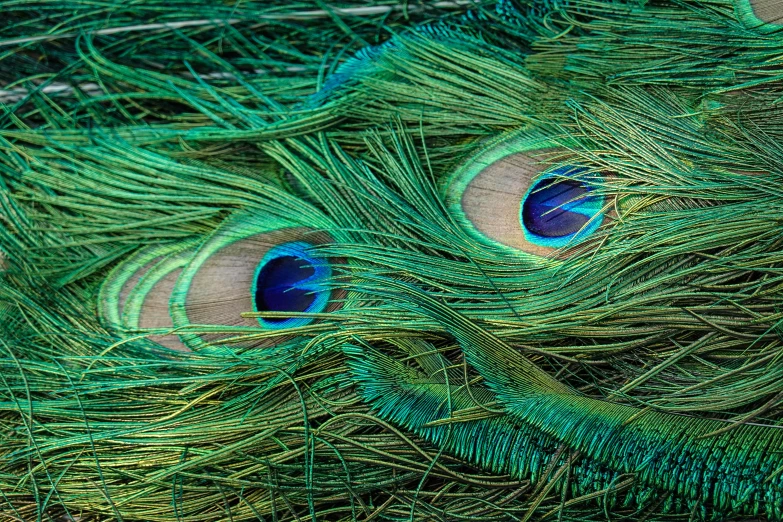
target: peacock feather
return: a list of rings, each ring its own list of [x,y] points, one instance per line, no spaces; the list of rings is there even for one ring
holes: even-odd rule
[[[43,521],[546,521],[783,521],[783,36],[783,7],[773,0],[464,0],[391,3],[375,0],[60,2],[1,0],[0,13],[0,520]]]

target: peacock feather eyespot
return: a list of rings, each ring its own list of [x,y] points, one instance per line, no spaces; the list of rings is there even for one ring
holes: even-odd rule
[[[328,262],[309,253],[314,245],[303,241],[293,241],[278,245],[269,249],[257,267],[252,288],[254,312],[294,312],[319,313],[325,310],[329,302],[329,291],[322,285],[331,275],[331,268]],[[281,329],[302,326],[311,323],[313,319],[304,317],[278,318],[259,318],[259,323],[266,328]]]
[[[548,171],[538,156],[558,154],[558,149],[544,138],[518,135],[503,136],[487,144],[459,166],[444,186],[448,211],[474,239],[505,250],[542,257],[561,257],[564,250],[584,242],[598,230],[604,222],[605,197],[595,193],[590,184],[602,178],[582,167],[563,165]]]
[[[314,322],[313,317],[302,317],[301,313],[323,313],[338,309],[336,294],[325,285],[332,275],[331,261],[314,255],[313,250],[317,245],[333,242],[329,235],[290,221],[240,213],[228,220],[205,241],[185,241],[177,244],[151,246],[134,253],[112,270],[101,288],[99,299],[99,314],[104,325],[120,335],[146,334],[147,339],[170,349],[185,351],[204,348],[244,334],[257,333],[259,329],[281,331],[280,335],[237,344],[244,347],[269,347],[285,340],[283,330],[306,326]],[[242,317],[247,312],[275,313],[275,317]],[[210,330],[206,333],[192,333],[193,328]],[[292,317],[282,317],[282,313],[290,313]]]
[[[171,314],[175,327],[181,328],[180,337],[190,348],[197,349],[223,343],[230,343],[239,347],[258,348],[273,346],[286,339],[286,330],[307,326],[315,321],[312,317],[303,317],[302,314],[331,312],[339,307],[335,293],[326,286],[332,274],[331,261],[315,255],[313,247],[333,241],[329,235],[298,223],[279,218],[240,213],[227,221],[206,240],[180,274],[171,296]],[[273,313],[268,317],[247,317],[248,312]],[[252,335],[252,340],[233,340],[238,337]],[[271,335],[259,334],[259,329],[278,333]]]
[[[532,244],[555,248],[559,248],[578,243],[595,232],[601,225],[601,214],[604,204],[604,198],[599,195],[591,194],[592,188],[578,178],[587,170],[580,167],[563,166],[546,175],[530,186],[520,205],[520,221],[525,238]]]

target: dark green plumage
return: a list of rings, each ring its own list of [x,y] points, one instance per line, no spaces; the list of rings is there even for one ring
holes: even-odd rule
[[[0,253],[0,514],[12,520],[206,521],[211,520],[783,520],[782,351],[783,167],[780,57],[783,47],[772,4],[753,2],[521,2],[324,3],[319,0],[293,3],[0,3]]]

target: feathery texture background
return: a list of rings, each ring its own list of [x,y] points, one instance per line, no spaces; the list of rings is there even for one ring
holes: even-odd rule
[[[783,520],[783,233],[783,45],[776,4],[718,1],[505,0],[385,3],[380,1],[112,2],[3,0],[0,8],[0,519],[48,521],[389,520]],[[545,234],[552,223],[573,223],[569,233]]]

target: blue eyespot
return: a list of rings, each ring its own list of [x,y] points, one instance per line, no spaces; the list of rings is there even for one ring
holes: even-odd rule
[[[587,241],[601,226],[611,224],[611,218],[603,214],[613,197],[600,193],[596,184],[612,173],[601,173],[581,166],[562,164],[551,171],[546,170],[551,159],[569,155],[568,151],[555,146],[541,136],[520,132],[501,135],[489,141],[473,155],[465,160],[442,185],[447,211],[473,239],[533,262],[555,262],[586,251],[600,243]],[[584,242],[583,248],[576,249],[570,248]]]
[[[253,288],[253,301],[255,311],[262,312],[270,311],[279,312],[301,312],[316,313],[324,311],[329,301],[329,290],[322,285],[331,274],[331,270],[327,261],[310,255],[306,252],[312,245],[299,241],[281,244],[269,249],[257,267]],[[273,329],[291,328],[308,324],[313,319],[305,318],[259,318],[260,325]]]
[[[593,233],[601,224],[600,214],[603,206],[603,197],[590,194],[590,189],[577,178],[585,169],[566,166],[556,170],[533,185],[524,196],[520,208],[520,220],[526,240],[541,246],[557,248],[576,243]],[[563,175],[570,175],[569,179],[557,178]]]

